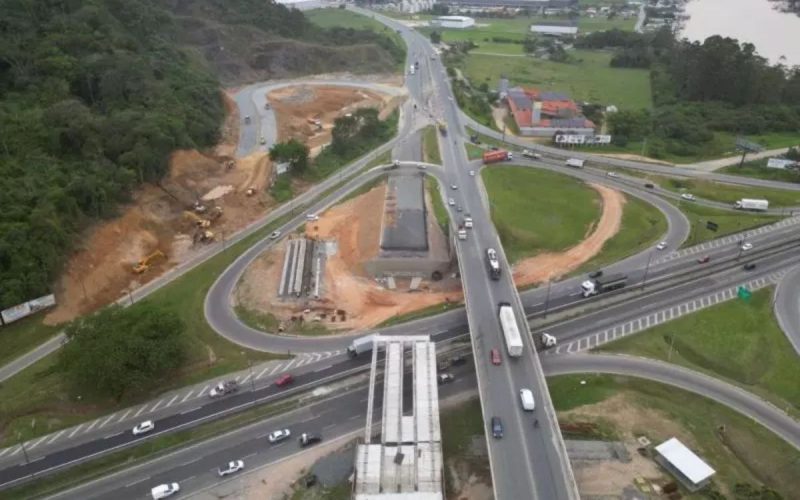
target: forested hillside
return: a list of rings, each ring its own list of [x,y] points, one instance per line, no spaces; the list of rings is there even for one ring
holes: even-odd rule
[[[368,31],[323,30],[309,23],[301,13],[261,0],[0,0],[0,208],[0,309],[48,292],[70,251],[75,248],[77,235],[95,219],[113,215],[118,204],[126,200],[138,183],[158,181],[166,172],[168,155],[175,149],[211,146],[216,140],[224,114],[219,85],[255,78],[361,68],[365,70],[391,70],[403,56],[403,50],[384,37]]]

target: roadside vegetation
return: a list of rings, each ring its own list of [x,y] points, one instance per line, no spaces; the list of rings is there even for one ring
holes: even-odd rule
[[[398,314],[380,323],[376,328],[392,326],[432,316],[446,312],[450,310],[459,308],[465,305],[461,302],[443,302],[445,303],[434,304],[430,306],[403,314]]]
[[[796,191],[766,188],[755,186],[746,186],[722,183],[692,178],[679,178],[662,176],[641,172],[640,176],[653,182],[665,189],[678,193],[690,193],[699,198],[733,205],[735,201],[745,198],[765,199],[769,201],[770,208],[800,206],[800,191]]]
[[[666,385],[629,377],[585,374],[553,377],[548,377],[548,386],[561,423],[594,423],[598,428],[613,432],[630,443],[636,436],[645,436],[655,445],[676,436],[706,461],[717,471],[710,488],[697,498],[757,498],[764,499],[793,498],[800,485],[800,479],[795,472],[800,456],[800,452],[767,429],[755,422],[709,399]],[[563,413],[569,410],[578,411],[576,415],[565,418]],[[585,416],[588,411],[598,416]]]
[[[465,143],[466,150],[468,159],[472,160],[482,158],[484,151],[483,149],[473,144],[469,143]]]
[[[783,217],[728,210],[724,210],[698,205],[692,202],[674,202],[690,222],[690,234],[681,247],[688,247],[731,234],[773,223],[779,221]],[[718,224],[718,230],[715,232],[708,229],[706,225],[709,220]]]
[[[737,299],[717,305],[603,346],[599,350],[617,352],[659,359],[708,373],[736,384],[771,401],[777,406],[798,415],[800,407],[800,369],[795,352],[774,318],[772,299],[774,288],[755,291],[748,301]]]
[[[442,164],[439,148],[439,139],[437,129],[432,124],[424,129],[423,136],[423,149],[425,157],[425,161],[436,164]]]
[[[491,486],[491,473],[486,455],[474,453],[473,442],[477,440],[483,443],[485,431],[479,399],[473,398],[452,408],[441,411],[440,421],[444,467],[445,493],[448,498],[455,497],[458,492],[454,490],[457,481],[452,472],[466,468],[464,475],[473,476]]]
[[[668,228],[666,219],[662,213],[652,205],[633,196],[625,195],[626,202],[624,206],[619,232],[606,242],[598,254],[580,267],[576,272],[598,269],[605,265],[613,263],[651,247],[666,233]]]
[[[565,175],[543,170],[520,167],[493,166],[480,171],[490,200],[492,220],[497,230],[509,261],[513,263],[522,258],[542,252],[557,252],[573,246],[584,238],[588,229],[600,217],[600,202],[598,193],[583,183]]]
[[[0,169],[5,208],[0,219],[0,309],[49,293],[79,237],[93,223],[116,215],[120,204],[130,201],[133,192],[143,183],[157,183],[167,173],[170,154],[177,149],[209,148],[218,142],[224,109],[219,80],[232,85],[240,78],[270,78],[331,71],[386,71],[403,60],[405,51],[387,36],[368,30],[336,28],[324,29],[310,22],[301,12],[276,3],[262,4],[254,0],[181,2],[172,4],[147,0],[134,0],[123,3],[99,0],[88,11],[83,3],[40,5],[33,15],[27,2],[6,5],[2,17],[9,21],[0,80],[0,121],[4,122]],[[287,50],[298,57],[280,57],[281,64],[266,64]],[[219,47],[227,49],[221,58]]]
[[[446,236],[449,232],[449,228],[450,218],[442,196],[438,182],[435,178],[429,176],[425,176],[425,187],[432,205],[433,212],[440,227]]]
[[[762,160],[747,161],[741,166],[737,165],[725,167],[715,171],[718,173],[730,174],[776,181],[797,183],[800,182],[800,170],[796,169],[779,169],[767,167],[768,159],[760,159]],[[785,156],[796,161],[800,161],[800,147],[793,147]],[[800,137],[795,136],[795,142],[800,142]]]

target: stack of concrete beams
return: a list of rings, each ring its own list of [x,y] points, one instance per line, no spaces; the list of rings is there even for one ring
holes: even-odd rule
[[[305,238],[292,239],[287,241],[284,262],[279,286],[278,295],[282,297],[300,297],[308,294],[312,273],[312,262],[314,255],[314,242]]]

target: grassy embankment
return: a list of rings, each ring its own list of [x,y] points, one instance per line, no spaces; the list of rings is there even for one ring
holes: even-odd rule
[[[768,159],[747,161],[740,167],[737,165],[725,167],[715,171],[715,173],[728,174],[775,181],[796,183],[800,182],[800,173],[794,170],[767,168]]]
[[[691,226],[690,235],[681,247],[691,246],[731,234],[773,223],[781,219],[779,216],[759,215],[752,213],[722,210],[698,205],[691,202],[675,202],[686,216]],[[706,228],[706,221],[712,221],[718,224],[719,228],[716,232],[711,231]]]
[[[606,418],[566,417],[563,412],[604,402],[610,398],[623,398],[630,415],[646,412],[655,413],[661,421],[677,424],[681,431],[678,436],[718,471],[713,482],[718,490],[731,492],[737,483],[765,484],[790,499],[800,485],[800,479],[794,472],[800,459],[798,451],[758,424],[708,399],[665,385],[634,378],[599,375],[575,375],[548,378],[548,386],[561,422],[593,423],[597,429],[589,435],[568,435],[568,437],[591,439],[629,439],[633,436],[645,435],[656,444],[674,436],[664,429],[673,429],[675,425],[663,425],[650,421],[637,421],[632,429],[615,423],[611,414]],[[485,429],[477,399],[442,412],[441,419],[443,447],[446,462],[467,464],[469,471],[481,478],[488,478],[486,458],[472,454],[473,438],[481,438]],[[444,467],[448,491],[452,494],[452,480],[450,467]]]
[[[772,307],[773,288],[756,291],[749,301],[735,300],[726,302],[603,346],[601,350],[623,353],[665,360],[725,379],[761,396],[796,415],[800,414],[800,367],[795,352],[775,320]]]
[[[423,151],[425,156],[424,161],[431,163],[438,164],[442,163],[439,149],[438,134],[436,127],[431,125],[424,129],[423,136]]]
[[[652,181],[662,188],[678,193],[690,193],[700,198],[732,205],[735,201],[744,198],[768,199],[771,208],[800,206],[800,191],[795,191],[760,187],[756,186],[747,186],[728,184],[693,178],[678,178],[642,173],[641,177]]]

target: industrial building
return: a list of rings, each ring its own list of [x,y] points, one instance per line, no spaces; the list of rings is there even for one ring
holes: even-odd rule
[[[376,257],[364,263],[365,270],[371,275],[379,278],[392,277],[414,277],[426,279],[437,279],[445,275],[452,265],[453,259],[453,251],[448,239],[436,222],[434,218],[428,217],[428,208],[425,200],[424,173],[402,173],[389,176],[382,219],[382,227],[379,245],[379,251]]]
[[[564,22],[550,22],[544,23],[544,22],[531,25],[530,30],[533,33],[538,35],[554,37],[565,37],[576,36],[578,32],[578,27],[576,23],[566,21]]]
[[[291,8],[303,11],[304,10],[309,10],[330,7],[334,5],[329,2],[321,0],[276,0],[276,3],[286,6],[287,8]]]
[[[699,490],[709,483],[715,471],[687,447],[674,437],[655,447],[656,454],[655,460],[681,482],[688,490],[693,492]]]
[[[553,137],[556,133],[593,136],[595,132],[595,126],[593,122],[582,116],[578,105],[565,94],[557,92],[545,92],[534,89],[526,89],[519,87],[510,88],[507,79],[501,79],[498,89],[500,96],[504,99],[521,135],[525,136],[546,137]]]
[[[372,356],[366,425],[363,444],[357,446],[353,491],[355,500],[443,500],[443,463],[436,374],[436,347],[427,336],[376,336]],[[379,346],[385,351],[384,362],[382,421],[379,436],[373,436],[373,406],[375,402]],[[410,377],[406,377],[406,357],[410,360]]]
[[[475,25],[475,20],[472,18],[464,16],[440,16],[435,19],[430,21],[431,26],[455,29],[463,29],[471,27]]]

